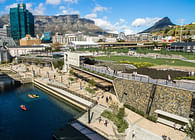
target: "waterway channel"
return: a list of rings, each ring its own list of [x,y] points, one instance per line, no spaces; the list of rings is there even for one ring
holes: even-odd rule
[[[31,84],[26,84],[14,89],[10,89],[9,91],[5,91],[0,93],[0,140],[52,140],[52,134],[55,129],[63,126],[68,123],[68,121],[72,119],[80,114],[84,113],[82,110],[68,103],[54,97],[39,89],[35,87]],[[35,94],[39,95],[39,98],[29,98],[28,93]],[[23,111],[20,107],[21,103],[25,105],[28,111]],[[79,137],[79,133],[74,134]],[[74,133],[72,132],[66,132],[69,133]]]

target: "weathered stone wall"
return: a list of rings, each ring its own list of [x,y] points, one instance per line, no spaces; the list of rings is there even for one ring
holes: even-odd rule
[[[155,97],[153,101],[152,107],[150,113],[150,114],[154,115],[153,111],[154,112],[157,108],[158,109],[174,114],[181,116],[186,117],[188,118],[190,113],[192,98],[192,91],[189,91],[175,88],[164,86],[157,85],[156,91],[155,93]]]
[[[150,84],[134,81],[119,79],[117,79],[113,81],[115,88],[118,94],[120,102],[122,99],[124,91],[126,93],[127,93],[126,103],[130,104],[130,105],[135,107],[136,108],[145,112],[146,112],[147,107],[150,95],[150,93],[152,89],[152,84]]]
[[[157,85],[156,88],[154,95],[153,101],[151,106],[150,115],[157,115],[153,112],[158,109],[174,114],[185,117],[189,117],[192,99],[192,96],[193,92],[191,91],[164,86]],[[143,111],[146,113],[148,106],[149,99],[151,95],[152,89],[152,84],[135,81],[120,79],[115,79],[113,83],[114,83],[115,88],[121,102],[124,92],[128,94],[127,95],[125,103],[129,104],[134,107]]]

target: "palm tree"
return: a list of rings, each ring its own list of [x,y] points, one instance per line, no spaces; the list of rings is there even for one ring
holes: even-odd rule
[[[189,136],[191,138],[195,139],[195,121],[194,120],[190,120],[189,123],[184,130],[186,132],[187,136]]]

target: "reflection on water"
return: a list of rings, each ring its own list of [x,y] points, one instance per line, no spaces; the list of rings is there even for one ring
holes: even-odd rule
[[[51,139],[52,132],[57,128],[62,126],[66,124],[68,120],[69,120],[76,116],[83,111],[65,102],[55,98],[29,84],[30,85],[23,85],[16,89],[7,91],[0,95],[0,139],[5,140],[10,140],[14,139],[21,140],[44,140]],[[39,95],[39,98],[29,98],[27,94],[35,94]],[[25,104],[27,111],[20,110],[20,104]]]

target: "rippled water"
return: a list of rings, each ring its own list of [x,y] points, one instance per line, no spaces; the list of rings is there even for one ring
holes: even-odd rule
[[[67,121],[71,119],[81,113],[83,111],[75,107],[48,94],[41,90],[36,88],[31,84],[29,85],[23,85],[16,89],[10,90],[6,92],[0,93],[0,140],[45,140],[52,139],[52,133],[55,129],[60,127],[67,123]],[[28,95],[29,93],[33,94],[37,94],[41,97],[37,98],[29,98]],[[27,111],[20,110],[20,104],[25,104]]]

